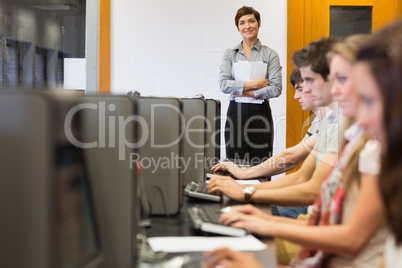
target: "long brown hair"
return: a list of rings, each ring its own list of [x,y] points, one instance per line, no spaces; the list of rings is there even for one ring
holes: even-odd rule
[[[326,56],[329,64],[334,56],[339,55],[345,58],[352,64],[356,61],[357,54],[359,50],[369,39],[371,35],[361,34],[357,34],[349,37],[344,40],[333,45],[332,49],[328,52]],[[363,149],[365,145],[368,140],[368,135],[364,134],[360,139],[351,152],[347,162],[347,166],[343,172],[343,179],[348,186],[353,182],[360,184],[361,175],[358,169],[359,157],[360,153]],[[347,118],[342,126],[344,130],[348,129],[355,122],[354,118]],[[340,151],[346,146],[347,142],[346,138],[342,138],[340,145]]]
[[[401,153],[402,145],[402,20],[397,20],[376,33],[367,45],[361,49],[358,55],[358,61],[368,64],[371,73],[380,89],[383,103],[383,119],[385,130],[385,144],[383,144],[382,166],[379,183],[381,192],[386,206],[387,220],[391,230],[395,236],[397,243],[402,245],[402,151]]]

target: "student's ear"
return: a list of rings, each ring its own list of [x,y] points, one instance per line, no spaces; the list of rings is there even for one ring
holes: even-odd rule
[[[260,29],[261,25],[261,20],[259,20],[258,22],[258,26]]]

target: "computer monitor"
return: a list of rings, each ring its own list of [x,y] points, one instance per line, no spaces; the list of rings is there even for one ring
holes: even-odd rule
[[[207,129],[206,136],[207,142],[206,159],[206,163],[207,169],[211,168],[214,165],[219,162],[220,158],[220,151],[221,129],[220,131],[221,125],[221,104],[219,100],[215,99],[206,99],[207,107]]]
[[[76,147],[69,143],[62,128],[65,117],[65,113],[74,103],[74,99],[67,96],[59,98],[37,92],[0,92],[0,157],[1,161],[0,176],[0,209],[1,213],[0,228],[0,254],[1,266],[8,267],[39,267],[43,268],[62,267],[99,267],[102,259],[90,184],[87,177],[86,166],[81,149]],[[71,132],[79,135],[77,124],[73,123]]]
[[[179,213],[183,202],[183,184],[182,165],[181,161],[182,157],[182,138],[184,134],[182,127],[185,123],[182,114],[182,103],[179,98],[159,97],[148,97],[132,96],[133,101],[136,103],[138,119],[137,140],[137,160],[141,161],[143,169],[140,179],[144,185],[142,192],[147,198],[148,202],[147,211],[145,214],[156,215],[171,215]]]
[[[207,148],[206,145],[207,138],[206,133],[207,122],[206,117],[206,100],[199,98],[181,98],[183,108],[184,126],[184,130],[182,155],[183,157],[182,164],[183,181],[185,185],[193,181],[198,181],[205,180],[205,166],[205,157]]]
[[[89,95],[80,97],[81,107],[80,111],[83,145],[91,182],[94,190],[94,197],[99,225],[100,235],[105,259],[101,267],[110,268],[136,267],[137,258],[136,247],[137,225],[139,218],[139,208],[136,172],[134,158],[135,160],[135,126],[136,122],[134,102],[128,96],[106,95]]]

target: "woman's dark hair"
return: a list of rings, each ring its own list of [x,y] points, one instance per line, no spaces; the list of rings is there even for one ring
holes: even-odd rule
[[[379,88],[382,96],[383,108],[383,121],[385,129],[385,144],[383,145],[382,164],[379,181],[380,189],[385,205],[387,221],[392,232],[398,244],[402,244],[402,154],[401,150],[402,146],[402,20],[398,20],[382,29],[374,35],[368,44],[361,49],[357,56],[357,60],[367,64]]]
[[[235,24],[238,29],[238,25],[240,18],[246,15],[253,14],[259,24],[261,20],[260,17],[260,13],[257,11],[252,7],[246,6],[244,6],[238,10],[235,17]]]

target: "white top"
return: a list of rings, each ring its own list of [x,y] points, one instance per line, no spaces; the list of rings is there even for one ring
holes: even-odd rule
[[[355,268],[380,267],[384,249],[385,240],[388,234],[388,230],[384,223],[372,237],[364,248],[356,255],[340,254],[333,257],[330,261],[330,267]],[[377,141],[369,140],[359,155],[359,171],[362,173],[366,173],[374,175],[378,175],[380,168],[380,148]],[[359,195],[359,185],[355,181],[350,187],[345,197],[344,202],[342,216],[342,224],[346,224],[349,220],[352,214]],[[352,130],[359,126],[355,125],[350,128]],[[345,130],[345,138],[348,134]]]
[[[365,145],[364,149],[360,152],[359,159],[359,172],[374,175],[378,175],[380,170],[380,160],[381,148],[379,142],[375,140],[369,140]]]
[[[368,242],[366,246],[362,250],[359,254],[355,255],[343,254],[339,254],[331,258],[329,267],[354,268],[380,267],[384,251],[384,245],[386,238],[388,234],[388,230],[384,223]],[[347,193],[345,197],[343,210],[342,217],[342,224],[346,224],[350,218],[358,198],[359,192],[359,187],[357,183],[353,183]]]
[[[327,152],[334,153],[339,153],[339,140],[340,142],[339,135],[340,135],[339,130],[339,125],[338,127],[340,121],[341,113],[340,109],[336,109],[338,110],[333,111],[326,115],[326,116],[321,122],[315,146],[316,151],[317,149],[316,167],[319,165],[324,156]]]
[[[317,140],[317,137],[319,133],[319,130],[321,122],[317,116],[312,122],[309,127],[307,132],[303,139],[304,140],[310,138],[314,138],[312,139]],[[303,130],[304,128],[304,123],[303,125]]]
[[[395,243],[395,240],[393,235],[389,235],[386,241],[385,248],[385,267],[388,268],[398,268],[402,267],[402,245],[397,246]]]

